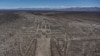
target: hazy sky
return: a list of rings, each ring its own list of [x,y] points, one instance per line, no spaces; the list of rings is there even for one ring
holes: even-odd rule
[[[72,7],[100,7],[100,0],[0,0],[0,8],[34,8],[32,7],[37,8],[59,8]]]

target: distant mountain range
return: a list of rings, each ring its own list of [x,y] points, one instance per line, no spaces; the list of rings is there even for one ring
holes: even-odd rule
[[[11,9],[0,9],[1,10],[41,10],[46,11],[44,10],[49,11],[100,11],[100,7],[73,7],[69,8],[65,8],[59,9],[45,8],[23,8]]]
[[[52,10],[54,9],[48,8],[19,8],[16,10]]]
[[[74,7],[70,8],[58,9],[58,11],[100,11],[100,7]]]

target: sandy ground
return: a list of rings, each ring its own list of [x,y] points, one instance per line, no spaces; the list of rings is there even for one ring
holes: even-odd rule
[[[40,39],[39,37],[37,40],[37,47],[36,52],[36,56],[51,56],[50,49],[50,38],[46,38],[45,34],[44,36],[43,34]]]

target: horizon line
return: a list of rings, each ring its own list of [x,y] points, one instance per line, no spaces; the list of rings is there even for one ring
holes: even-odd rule
[[[60,7],[56,8],[58,7],[53,8],[49,7],[21,7],[9,8],[0,8],[1,9],[25,9],[30,8],[34,8],[38,9],[39,8],[43,8],[54,9],[58,9],[71,8],[88,8],[92,7],[97,8],[95,7],[100,8],[100,6],[84,6],[80,7],[76,6],[71,6],[73,7]]]

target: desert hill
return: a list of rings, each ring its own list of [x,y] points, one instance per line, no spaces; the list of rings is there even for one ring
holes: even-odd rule
[[[72,41],[70,47],[66,46],[70,49],[66,51],[71,53],[76,51],[79,53],[73,53],[75,56],[79,56],[81,48],[82,47],[84,46],[81,46],[82,43],[83,45],[86,40],[87,42],[87,44],[96,43],[95,46],[100,43],[100,41],[98,41],[100,38],[100,13],[94,13],[90,12],[92,13],[83,12],[85,13],[67,12],[56,12],[52,13],[48,12],[46,13],[41,12],[39,15],[37,14],[32,13],[28,12],[11,12],[7,13],[1,13],[0,16],[0,56],[17,56],[17,55],[21,56],[26,55],[26,56],[35,55],[35,53],[32,53],[36,51],[36,40],[41,42],[41,45],[42,47],[42,43],[41,41],[43,41],[43,43],[45,43],[43,47],[45,47],[48,43],[50,44],[48,41],[50,40],[48,39],[46,44],[44,41],[44,39],[46,38],[40,38],[43,37],[50,38],[50,39],[54,38],[59,39],[66,39],[67,41],[71,40]],[[90,52],[92,52],[90,46],[93,46],[91,45],[90,45],[86,48],[90,48]],[[78,52],[77,50],[72,48],[77,48],[75,47],[80,48]],[[64,55],[63,52],[60,54]],[[88,52],[87,56],[89,54],[91,56]],[[69,55],[71,54],[67,54],[65,55]],[[52,40],[51,44],[52,42],[53,42]],[[51,50],[53,50],[52,48]],[[98,50],[100,50],[99,48]],[[45,52],[44,50],[43,52]],[[37,52],[36,53],[37,55]]]

